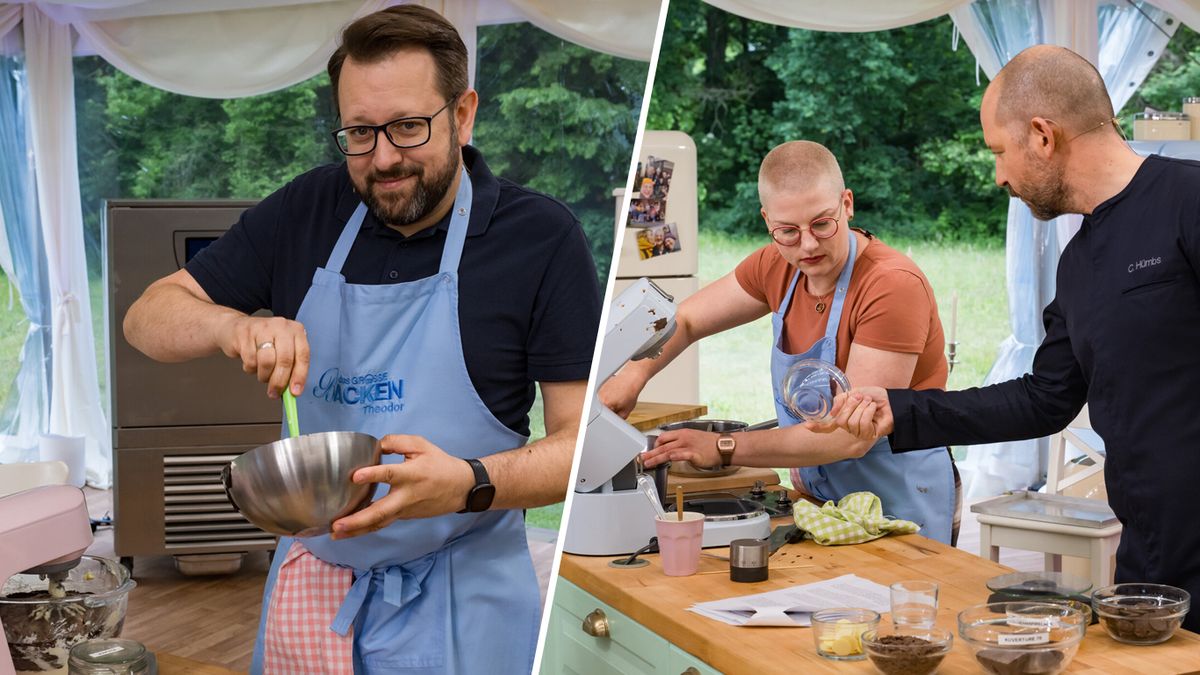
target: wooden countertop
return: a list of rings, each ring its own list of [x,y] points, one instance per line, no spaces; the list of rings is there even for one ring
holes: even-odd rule
[[[876,673],[870,661],[834,662],[817,656],[810,628],[734,627],[684,610],[694,603],[763,592],[852,573],[884,585],[907,579],[931,579],[940,583],[937,625],[954,633],[954,646],[938,673],[977,673],[981,671],[968,646],[958,638],[956,620],[958,611],[987,600],[987,579],[1013,570],[917,535],[890,536],[855,546],[821,547],[810,541],[781,548],[771,559],[770,580],[760,583],[731,583],[726,562],[702,556],[699,574],[688,577],[668,577],[662,574],[658,556],[647,556],[650,566],[621,571],[608,567],[609,557],[562,556],[560,575],[689,653],[726,673],[779,672],[782,663],[791,672]],[[1091,673],[1175,673],[1200,670],[1200,635],[1180,630],[1172,639],[1160,645],[1144,647],[1122,645],[1109,638],[1100,625],[1092,625],[1066,672]]]
[[[650,402],[639,402],[626,420],[639,431],[649,431],[663,424],[688,420],[697,418],[707,414],[707,407],[699,404],[677,404]]]

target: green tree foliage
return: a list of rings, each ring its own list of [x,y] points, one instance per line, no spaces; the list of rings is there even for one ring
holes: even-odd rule
[[[614,213],[612,189],[626,185],[648,68],[647,64],[594,52],[523,24],[507,24],[479,28],[476,88],[482,96],[473,141],[485,152],[493,172],[568,203],[580,219],[591,244],[602,283],[606,280],[613,249]]]
[[[757,232],[761,229],[756,184],[758,162],[770,148],[785,140],[806,139],[824,143],[840,160],[847,184],[856,193],[856,223],[880,233],[956,238],[1000,235],[1007,199],[990,184],[991,159],[978,133],[977,110],[979,91],[974,82],[974,60],[966,49],[950,50],[952,26],[948,17],[893,31],[866,33],[832,33],[787,29],[746,20],[694,0],[672,2],[651,108],[650,127],[682,129],[696,139],[701,165],[701,224],[732,232]]]
[[[80,172],[90,270],[99,272],[99,232],[103,198],[260,199],[299,174],[321,164],[343,161],[327,133],[337,125],[328,78],[324,73],[281,91],[242,99],[216,100],[183,96],[150,87],[120,72],[96,56],[75,60]],[[482,150],[495,173],[563,200],[576,212],[589,236],[602,280],[606,278],[613,245],[613,189],[626,183],[648,64],[611,57],[565,42],[527,24],[510,24],[479,28],[476,87],[482,95],[473,143]]]
[[[896,30],[866,33],[826,33],[784,28],[743,19],[696,0],[672,0],[647,125],[652,129],[681,129],[696,140],[699,158],[701,226],[731,232],[761,233],[756,183],[758,163],[769,149],[786,140],[805,139],[824,143],[840,160],[848,187],[856,193],[856,224],[886,235],[940,239],[1001,239],[1006,222],[1007,196],[993,184],[993,158],[982,141],[977,112],[985,82],[975,85],[975,61],[966,46],[951,50],[952,24],[948,16]],[[1178,111],[1182,96],[1200,96],[1200,36],[1182,26],[1159,62],[1122,115],[1126,119],[1146,105]]]

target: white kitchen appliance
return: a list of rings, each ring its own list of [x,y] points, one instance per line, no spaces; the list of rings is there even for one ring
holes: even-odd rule
[[[678,242],[678,250],[643,259],[639,251],[637,230],[654,228],[626,227],[628,210],[623,205],[623,191],[618,199],[617,230],[624,230],[616,268],[615,294],[621,293],[644,276],[679,302],[693,294],[699,289],[698,268],[698,213],[696,148],[691,138],[682,132],[646,130],[643,138],[640,161],[645,168],[652,158],[673,163],[673,173],[665,200],[665,214],[662,224],[672,226]],[[643,401],[699,405],[699,346],[692,345],[675,359],[649,382],[639,398]],[[633,200],[640,198],[638,186],[634,186]]]
[[[647,437],[605,406],[594,393],[589,413],[564,543],[565,552],[583,555],[606,555],[627,554],[642,548],[655,534],[655,506],[645,493],[638,489],[638,455],[647,448]],[[673,298],[650,280],[643,278],[634,282],[612,302],[593,389],[595,393],[626,361],[656,357],[675,329]],[[759,512],[748,517],[705,522],[704,546],[725,546],[735,538],[763,539],[769,535],[769,515]]]

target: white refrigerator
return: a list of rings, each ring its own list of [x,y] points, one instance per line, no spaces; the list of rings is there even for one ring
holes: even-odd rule
[[[617,227],[621,242],[617,263],[614,297],[639,278],[648,277],[678,303],[698,290],[698,214],[696,151],[692,138],[682,132],[646,130],[639,159],[640,165],[628,211],[623,208],[623,191],[617,191]],[[699,404],[699,345],[692,345],[649,382],[639,399],[644,402]]]

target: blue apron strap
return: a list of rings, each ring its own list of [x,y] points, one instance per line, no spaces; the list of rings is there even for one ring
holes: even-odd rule
[[[785,316],[791,302],[801,274],[800,270],[798,268],[793,276],[788,289],[778,309],[777,314],[782,317]]]
[[[840,324],[840,320],[856,257],[857,243],[854,231],[850,229],[849,249],[847,261],[840,274],[835,287],[836,291],[831,304],[825,337],[836,340],[837,332]]]
[[[333,250],[325,266],[327,270],[336,274],[340,274],[349,252],[355,240],[367,213],[367,206],[361,202],[345,225]]]
[[[383,601],[399,609],[421,596],[423,583],[437,561],[439,552],[435,552],[401,565],[396,565],[381,569],[367,570],[363,572],[355,571],[357,577],[343,601],[330,627],[332,631],[342,636],[347,635],[364,604],[373,581],[378,574],[382,577],[383,593]]]
[[[458,268],[466,237],[472,204],[473,190],[469,174],[464,167],[461,172],[460,181],[454,204],[452,208],[450,223],[439,269],[439,273],[455,272]]]

